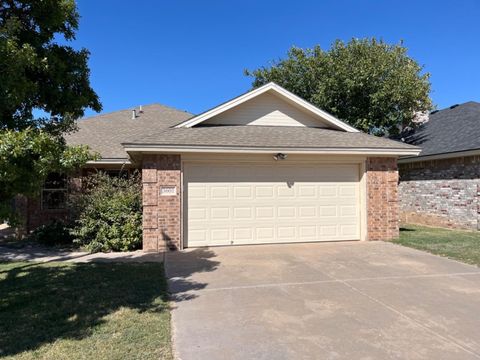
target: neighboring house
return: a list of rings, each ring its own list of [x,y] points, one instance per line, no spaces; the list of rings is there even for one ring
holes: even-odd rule
[[[197,246],[351,240],[388,240],[398,236],[397,157],[418,154],[420,149],[410,145],[364,134],[271,82],[197,116],[159,105],[146,106],[132,117],[131,111],[121,111],[79,121],[79,131],[66,137],[69,144],[88,144],[92,149],[101,153],[102,159],[87,166],[117,172],[121,167],[141,169],[143,188],[143,249],[153,251]],[[47,202],[31,206],[30,215],[43,220],[49,211]]]
[[[432,112],[428,121],[412,134],[406,138],[406,142],[422,147],[422,151],[418,157],[407,157],[399,160],[400,182],[399,188],[400,196],[401,218],[402,222],[454,228],[480,229],[480,103],[474,102],[468,102],[460,105],[456,105],[444,110]]]

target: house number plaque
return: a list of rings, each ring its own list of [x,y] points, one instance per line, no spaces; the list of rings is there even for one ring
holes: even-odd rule
[[[176,186],[162,186],[160,189],[160,195],[163,196],[175,196],[177,193]]]

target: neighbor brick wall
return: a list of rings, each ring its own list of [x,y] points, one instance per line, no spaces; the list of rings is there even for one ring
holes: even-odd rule
[[[176,249],[180,247],[181,229],[181,160],[180,155],[146,155],[143,160],[142,174],[143,190],[143,250],[148,251],[162,251],[168,249]],[[161,187],[170,186],[176,187],[176,195],[162,196],[160,194]]]
[[[453,228],[462,228],[475,230],[480,229],[479,217],[480,211],[480,156],[471,156],[418,162],[399,165],[400,175],[399,191],[400,195],[400,216],[401,222]]]
[[[398,184],[397,158],[372,157],[367,159],[366,166],[367,175],[366,179],[367,197],[367,236],[368,240],[391,240],[399,236]]]

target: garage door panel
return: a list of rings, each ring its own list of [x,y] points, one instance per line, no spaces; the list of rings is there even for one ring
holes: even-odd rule
[[[289,206],[287,207],[283,206],[279,206],[277,209],[277,218],[280,219],[294,219],[296,216],[296,208],[293,206]]]
[[[230,214],[230,208],[224,207],[216,207],[210,209],[210,219],[214,221],[217,220],[231,219]]]
[[[342,217],[351,216],[358,216],[357,211],[357,207],[352,205],[342,205],[344,206],[340,206],[340,214]]]
[[[355,224],[351,224],[353,225],[341,225],[340,228],[340,234],[343,236],[349,237],[350,236],[355,236],[356,234],[356,228]]]
[[[236,200],[253,200],[253,195],[254,193],[252,187],[247,185],[243,186],[234,185],[233,190],[234,195],[233,199]]]
[[[256,240],[259,242],[274,242],[275,238],[274,237],[275,232],[273,227],[258,227],[260,228],[256,228]]]
[[[283,186],[282,185],[278,185],[274,187],[276,187],[276,191],[278,199],[281,200],[282,198],[286,198],[290,199],[295,197],[295,189],[292,185],[292,187],[288,187],[287,185]]]
[[[278,226],[276,229],[276,234],[278,239],[288,241],[295,241],[297,237],[296,234],[296,230],[297,230],[295,226]]]
[[[337,186],[331,184],[329,185],[319,186],[319,196],[322,198],[330,197],[331,198],[336,198],[337,196]]]
[[[299,235],[301,240],[304,241],[315,241],[318,237],[318,235],[317,226],[308,225],[304,226],[300,225],[299,228]]]
[[[237,207],[239,208],[234,208],[233,213],[234,213],[234,217],[237,221],[246,220],[253,220],[253,209],[250,207]]]
[[[318,212],[318,208],[315,206],[301,206],[301,204],[298,208],[300,217],[303,219],[309,219],[317,217]]]
[[[245,243],[252,243],[254,242],[253,229],[251,228],[234,228],[233,231],[233,238],[236,243],[240,242]]]
[[[313,199],[311,198],[316,199],[318,196],[318,187],[313,185],[310,185],[298,184],[297,188],[298,190],[298,197],[301,199],[308,198]]]
[[[189,188],[189,198],[193,200],[200,199],[206,200],[207,198],[207,191],[206,186],[198,185],[197,185]]]
[[[207,209],[203,208],[192,208],[190,209],[189,210],[189,218],[191,221],[200,220],[204,221],[207,220]]]
[[[319,234],[321,238],[321,239],[338,237],[338,226],[336,225],[327,225],[329,224],[323,226],[319,226]]]
[[[255,186],[255,197],[256,199],[260,199],[264,198],[273,199],[275,190],[273,187],[269,186]]]
[[[206,245],[207,237],[207,230],[201,229],[200,230],[194,229],[190,229],[189,232],[189,240],[193,243],[205,243]]]
[[[185,188],[185,198],[186,246],[195,246],[307,241],[352,240],[360,239],[359,202],[359,170],[357,165],[276,166],[240,165],[212,165],[186,164],[184,168]]]
[[[321,206],[319,207],[320,215],[322,218],[329,217],[336,217],[337,215],[337,206],[330,206],[326,205],[328,206]],[[329,221],[331,221],[330,219]]]
[[[210,234],[212,242],[218,243],[220,242],[224,242],[226,238],[227,239],[230,239],[231,236],[230,235],[231,229],[229,228],[223,228],[217,229],[215,228],[210,230]]]

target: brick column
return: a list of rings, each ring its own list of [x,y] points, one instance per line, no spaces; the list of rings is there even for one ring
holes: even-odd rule
[[[181,229],[181,166],[180,155],[148,155],[144,157],[142,172],[143,194],[143,250],[148,251],[163,251],[168,249],[172,250],[180,247]],[[175,189],[175,194],[166,194],[168,189]],[[163,188],[164,194],[161,193]]]
[[[399,221],[398,198],[398,181],[397,158],[390,158],[376,157],[374,158],[368,158],[366,166],[367,174],[367,234],[368,240],[391,240],[399,236]]]

